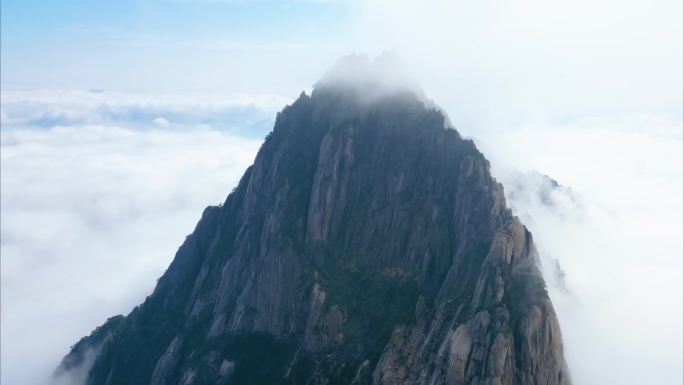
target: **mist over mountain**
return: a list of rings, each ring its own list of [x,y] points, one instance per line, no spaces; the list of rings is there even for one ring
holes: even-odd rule
[[[80,381],[86,384],[438,384],[569,384],[559,326],[540,273],[532,235],[507,208],[502,187],[490,176],[489,163],[470,140],[465,140],[449,124],[444,114],[428,105],[408,87],[389,89],[375,80],[376,64],[356,64],[344,79],[319,82],[310,96],[303,94],[278,114],[273,130],[237,186],[221,206],[208,206],[192,234],[188,236],[152,294],[127,316],[114,316],[74,346],[56,371],[56,381]]]

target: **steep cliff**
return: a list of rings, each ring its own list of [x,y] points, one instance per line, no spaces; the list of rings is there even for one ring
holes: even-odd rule
[[[332,78],[319,83],[309,97],[304,93],[281,113],[254,161],[223,205],[206,209],[193,233],[188,236],[152,294],[126,317],[114,317],[74,347],[57,371],[58,378],[92,361],[85,377],[87,385],[186,384],[426,384],[555,385],[568,384],[558,323],[538,269],[532,236],[506,206],[502,187],[489,175],[489,163],[470,140],[462,139],[442,114],[404,87],[389,88],[363,75],[354,83]],[[94,360],[86,360],[86,352],[97,352]]]

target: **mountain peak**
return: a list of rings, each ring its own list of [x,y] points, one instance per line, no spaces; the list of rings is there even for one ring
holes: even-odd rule
[[[128,316],[108,324],[80,342],[65,359],[60,374],[71,372],[87,350],[98,352],[87,372],[85,385],[150,384],[365,384],[369,385],[438,384],[567,385],[559,326],[536,264],[536,252],[531,234],[507,209],[502,188],[489,174],[489,163],[471,141],[462,139],[454,130],[445,130],[445,115],[427,105],[400,79],[379,69],[382,63],[352,56],[324,75],[310,97],[305,94],[281,112],[255,160],[222,206],[207,208],[193,233],[186,239],[152,294]]]

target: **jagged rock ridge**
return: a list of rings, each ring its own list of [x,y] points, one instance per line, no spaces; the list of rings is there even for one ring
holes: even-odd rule
[[[466,140],[448,126],[445,116],[405,88],[374,94],[375,83],[364,81],[350,86],[343,82],[320,82],[309,97],[304,93],[281,113],[252,165],[222,206],[207,208],[193,233],[188,236],[152,294],[126,317],[115,317],[79,342],[65,358],[57,373],[58,377],[78,368],[87,352],[98,352],[85,380],[86,385],[179,384],[427,384],[554,385],[568,384],[558,323],[536,264],[536,253],[531,235],[506,206],[502,188],[490,175],[488,162],[470,140]]]

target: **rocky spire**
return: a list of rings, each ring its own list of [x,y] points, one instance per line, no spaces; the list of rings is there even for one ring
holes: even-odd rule
[[[507,209],[502,188],[490,175],[488,162],[471,141],[460,137],[441,112],[425,103],[412,88],[391,85],[367,62],[344,70],[344,76],[327,75],[315,88],[311,96],[304,94],[281,112],[252,165],[222,206],[207,208],[193,233],[186,239],[152,294],[126,317],[113,318],[75,345],[56,373],[59,378],[82,370],[87,385],[150,384],[417,384],[568,385],[558,322],[538,269],[536,252],[531,234]]]

